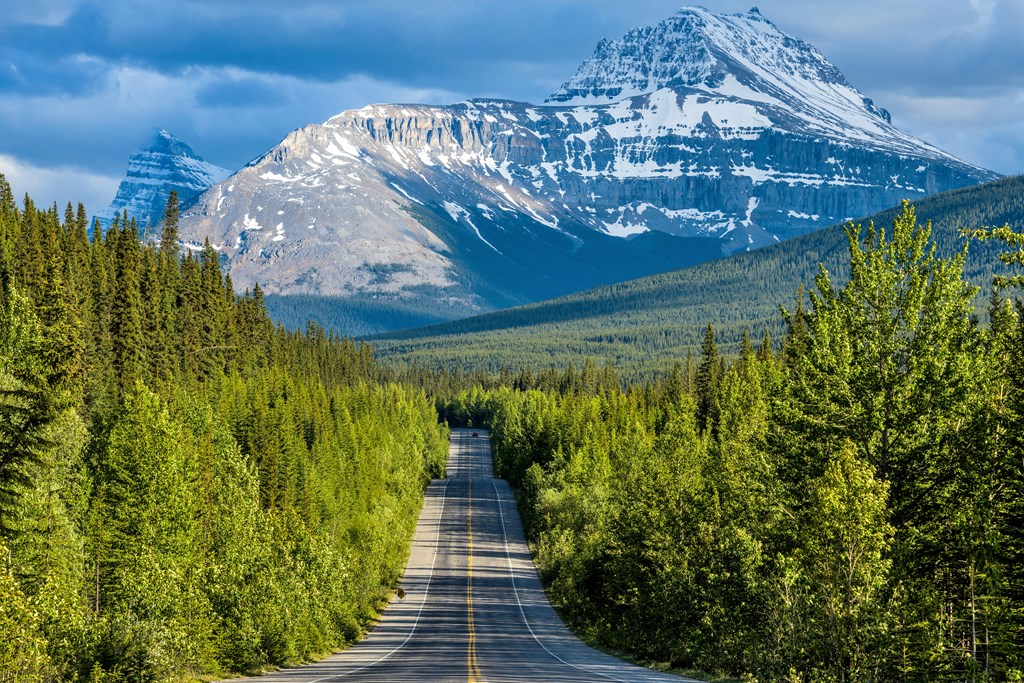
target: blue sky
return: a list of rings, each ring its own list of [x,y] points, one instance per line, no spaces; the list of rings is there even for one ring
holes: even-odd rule
[[[678,10],[682,3],[659,0],[172,0],[3,0],[0,15],[0,168],[19,195],[27,191],[40,203],[82,201],[94,212],[110,201],[130,156],[159,126],[174,132],[210,162],[234,169],[276,144],[292,129],[373,102],[450,103],[477,96],[540,101],[572,74],[602,37],[616,38],[632,27],[656,23]],[[1008,175],[1024,170],[1024,0],[753,0],[779,28],[817,46],[865,96],[891,111],[894,124],[967,160]],[[752,0],[704,0],[699,4],[718,12],[747,11]]]

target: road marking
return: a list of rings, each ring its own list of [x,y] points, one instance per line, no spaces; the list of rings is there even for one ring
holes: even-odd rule
[[[441,507],[438,518],[434,547],[434,552],[422,600],[409,633],[399,645],[385,655],[374,661],[343,673],[310,680],[305,683],[317,683],[347,676],[372,667],[388,659],[403,648],[409,642],[416,630],[429,595],[430,587],[438,553],[441,528],[446,499],[446,490],[450,480],[446,480],[442,489]]]
[[[530,634],[540,647],[556,660],[568,666],[584,672],[590,675],[597,676],[621,683],[630,683],[629,681],[582,666],[571,663],[563,659],[549,649],[540,639],[532,628],[526,616],[516,583],[504,518],[500,494],[492,477],[491,481],[496,497],[503,536],[506,556],[514,594],[523,622]]]
[[[473,606],[473,521],[472,516],[473,494],[473,445],[470,441],[469,452],[468,479],[468,566],[467,599],[468,625],[469,637],[467,657],[468,683],[477,683],[482,680],[477,662],[476,639]]]

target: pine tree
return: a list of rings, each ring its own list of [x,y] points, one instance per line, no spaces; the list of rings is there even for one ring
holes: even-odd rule
[[[713,430],[717,427],[718,415],[718,396],[720,377],[720,358],[717,352],[713,327],[709,324],[706,330],[701,352],[701,361],[696,373],[695,384],[697,399],[697,408],[696,417],[698,428],[702,430]]]
[[[146,372],[144,376],[148,382],[170,380],[172,376],[171,341],[166,335],[169,325],[164,318],[168,313],[165,304],[163,271],[155,248],[151,245],[143,248],[141,258],[140,299],[141,305],[142,333],[145,344]]]
[[[1018,297],[1015,307],[1001,296],[1002,289],[1019,290],[1024,287],[1024,276],[1020,275],[1020,267],[1024,266],[1024,234],[1005,226],[995,229],[982,229],[965,232],[971,237],[984,241],[999,241],[1008,250],[999,255],[1001,261],[1012,268],[1010,275],[998,273],[993,277],[993,290],[989,301],[990,327],[987,342],[992,377],[985,401],[990,408],[991,422],[978,451],[991,451],[989,467],[976,478],[979,490],[973,493],[982,500],[986,514],[982,519],[985,524],[979,536],[984,553],[972,560],[983,560],[978,573],[987,585],[988,597],[983,595],[982,602],[994,606],[994,616],[986,614],[985,671],[989,671],[988,654],[995,654],[1008,664],[1011,673],[1019,678],[1024,668],[1024,654],[1007,643],[1019,643],[1024,630],[1024,488],[1024,305]]]
[[[134,220],[124,222],[113,236],[113,253],[114,279],[112,285],[110,315],[110,328],[112,343],[113,368],[116,375],[119,395],[123,396],[136,382],[144,377],[145,341],[143,337],[142,303],[140,298],[141,252]]]
[[[108,234],[112,240],[105,240],[98,220],[94,226],[89,256],[90,286],[92,293],[92,313],[87,333],[86,362],[91,380],[87,388],[87,402],[91,411],[108,407],[115,401],[117,394],[111,321],[115,272],[112,255],[113,245],[112,238],[118,233],[112,230]]]
[[[84,346],[78,302],[74,298],[72,289],[65,281],[66,270],[61,252],[54,243],[47,253],[44,286],[36,303],[38,317],[43,330],[42,358],[48,369],[48,382],[58,392],[65,395],[65,400],[71,403],[79,403],[84,387]]]
[[[160,244],[161,255],[176,262],[178,257],[178,241],[179,219],[180,214],[178,192],[172,190],[169,196],[163,216]]]
[[[19,240],[20,227],[17,208],[11,188],[4,175],[0,172],[0,295],[13,282],[15,273],[14,266],[15,250]]]
[[[760,346],[758,347],[757,354],[760,361],[765,362],[773,358],[772,339],[769,330],[766,329],[764,333],[764,337]]]
[[[14,532],[13,522],[19,509],[18,503],[23,491],[33,485],[32,477],[33,467],[40,463],[51,444],[47,431],[56,414],[53,396],[46,379],[47,370],[42,351],[43,342],[40,329],[27,298],[9,287],[0,298],[0,535]]]

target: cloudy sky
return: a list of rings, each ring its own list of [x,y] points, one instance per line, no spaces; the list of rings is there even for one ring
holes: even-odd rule
[[[450,103],[477,96],[539,101],[569,77],[602,37],[616,38],[632,27],[657,23],[683,6],[675,0],[182,0],[4,0],[0,20],[0,167],[19,196],[27,191],[40,203],[82,201],[94,212],[111,200],[130,156],[160,126],[178,135],[209,161],[234,170],[281,140],[290,130],[372,102]],[[894,124],[976,164],[1007,174],[1024,173],[1024,0],[754,0],[778,27],[818,47],[861,92],[892,112]],[[716,12],[745,12],[752,0],[704,0],[700,4]]]

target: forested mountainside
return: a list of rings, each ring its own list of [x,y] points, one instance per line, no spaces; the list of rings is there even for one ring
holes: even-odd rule
[[[650,378],[668,373],[674,364],[699,353],[706,325],[713,324],[720,347],[727,353],[736,353],[744,331],[758,340],[766,330],[778,341],[786,329],[778,313],[780,304],[792,308],[801,287],[810,287],[822,264],[836,282],[843,282],[849,273],[843,226],[838,225],[776,245],[678,271],[664,273],[535,304],[435,326],[389,334],[373,340],[379,354],[390,360],[433,368],[483,369],[492,372],[509,369],[581,366],[585,358],[613,362],[624,379]],[[932,235],[940,255],[951,256],[963,248],[962,228],[1005,225],[1024,226],[1024,177],[1018,176],[932,196],[915,204],[919,219],[933,221]],[[986,301],[994,270],[1000,268],[996,247],[983,243],[971,243],[964,271],[969,280],[982,288],[977,303]],[[898,207],[857,223],[890,229]]]
[[[442,474],[447,451],[445,431],[423,392],[378,383],[372,351],[313,328],[304,333],[288,332],[268,320],[259,289],[236,295],[212,248],[178,254],[176,203],[168,204],[160,247],[141,241],[135,223],[123,217],[88,237],[85,208],[40,209],[27,197],[20,209],[0,175],[0,633],[0,681],[165,681],[249,671],[301,661],[351,642],[366,628],[401,573],[427,481]]]
[[[732,363],[721,357],[709,327],[694,367],[672,373],[662,381],[622,389],[606,371],[566,371],[558,388],[530,389],[534,374],[517,378],[520,389],[472,390],[453,397],[444,407],[451,420],[492,426],[496,472],[516,487],[525,527],[549,594],[578,632],[604,646],[656,664],[764,683],[1021,681],[1024,659],[1024,303],[997,299],[991,303],[991,324],[980,328],[971,320],[974,289],[961,278],[962,259],[933,257],[926,228],[907,210],[886,234],[848,235],[846,261],[853,274],[844,286],[821,274],[808,309],[790,309],[781,351],[745,341]],[[1024,233],[1010,236],[1012,260],[1024,265]]]

